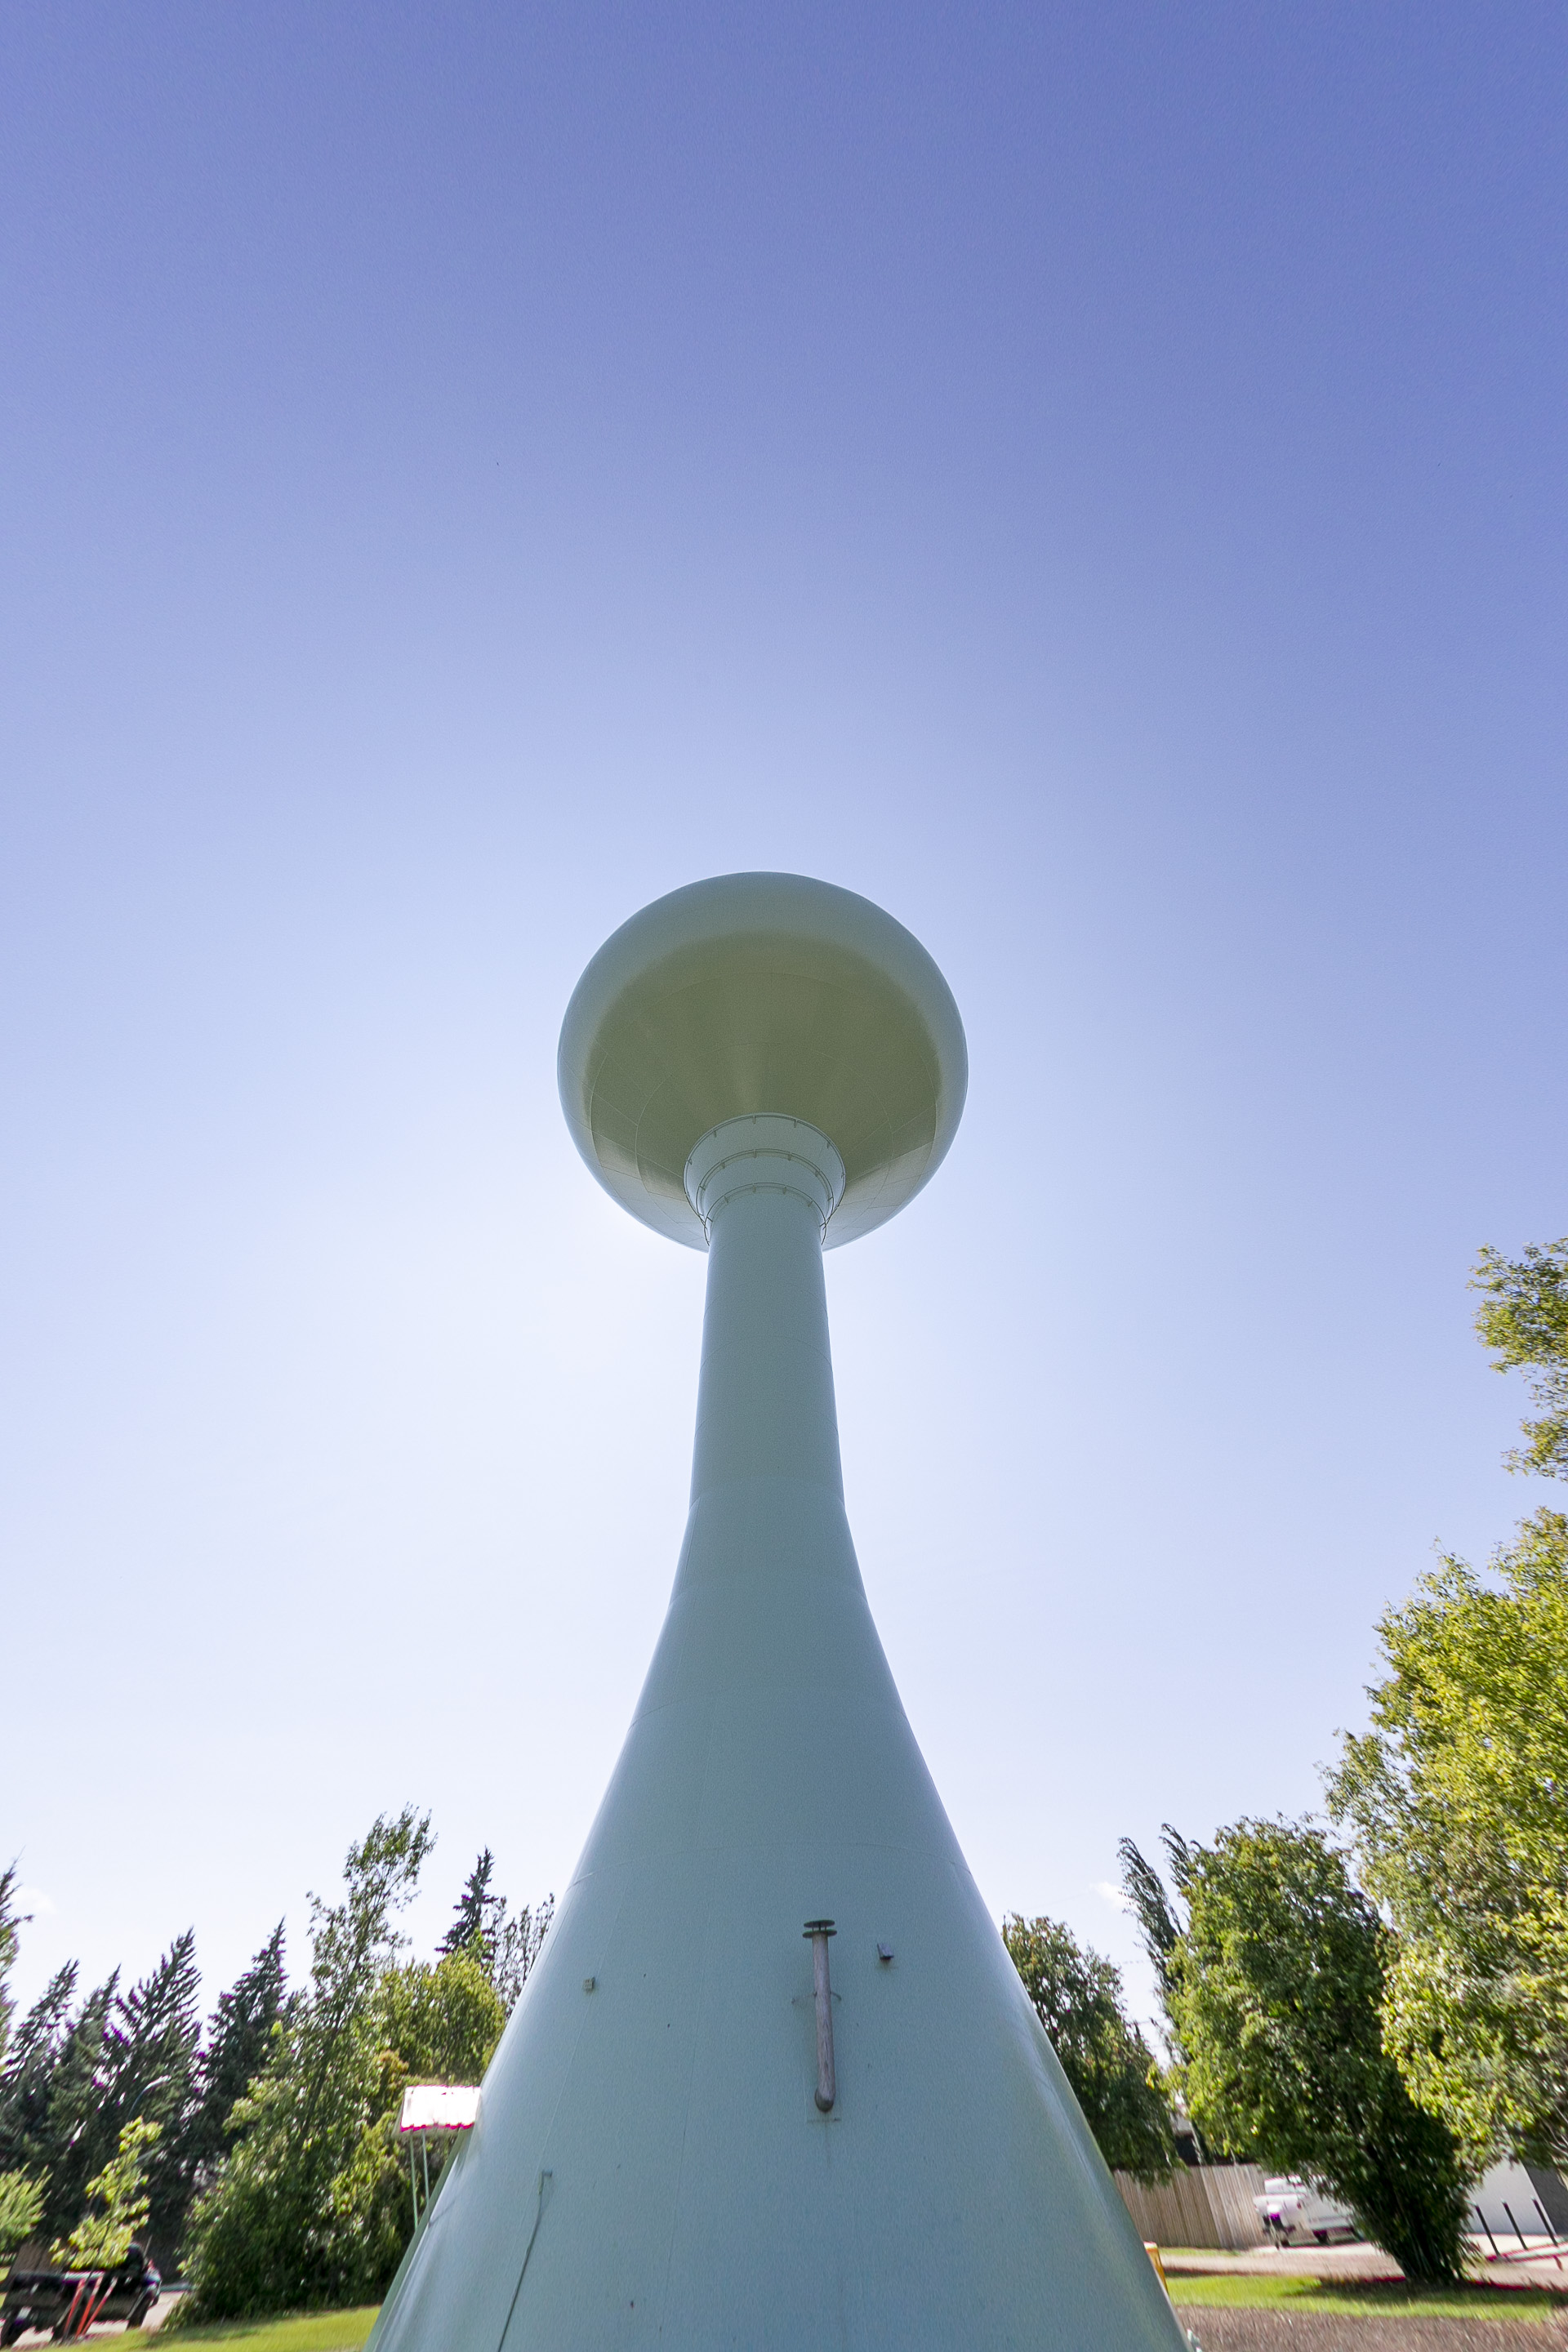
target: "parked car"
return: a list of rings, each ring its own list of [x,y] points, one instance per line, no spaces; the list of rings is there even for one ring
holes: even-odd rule
[[[0,2311],[0,2347],[11,2347],[26,2330],[48,2330],[58,2342],[78,2338],[98,2321],[122,2320],[131,2327],[140,2326],[161,2294],[162,2278],[139,2244],[132,2243],[122,2264],[108,2271],[85,2271],[14,2266],[6,2279]]]
[[[1360,2234],[1350,2213],[1328,2199],[1301,2176],[1266,2178],[1263,2193],[1253,2198],[1268,2241],[1279,2245],[1326,2244],[1355,2240]]]

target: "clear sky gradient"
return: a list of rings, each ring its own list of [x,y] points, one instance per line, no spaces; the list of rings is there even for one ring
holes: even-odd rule
[[[1378,1615],[1448,1545],[1480,1559],[1547,1490],[1499,1466],[1525,1397],[1491,1373],[1469,1329],[1472,1256],[1564,1230],[1567,17],[1554,5],[1051,6],[10,5],[0,18],[0,1529],[5,1691],[0,1843],[37,1893],[18,1979],[30,1995],[62,1958],[140,1971],[189,1923],[214,1992],[287,1914],[298,1968],[306,1906],[379,1808],[429,1804],[441,1837],[415,1927],[426,1946],[481,1843],[514,1899],[563,1886],[618,1748],[665,1606],[685,1511],[704,1266],[615,1210],[573,1155],[553,1091],[557,1026],[587,956],[639,904],[699,875],[763,866],[824,875],[880,901],[927,942],[956,992],[973,1057],[969,1111],[947,1166],[905,1216],[828,1264],[848,1500],[868,1591],[916,1730],[989,1904],[1062,1916],[1150,1988],[1108,1885],[1118,1837],[1313,1806],[1338,1728],[1362,1718]]]

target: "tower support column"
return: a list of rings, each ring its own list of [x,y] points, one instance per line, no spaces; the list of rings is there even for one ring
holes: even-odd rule
[[[687,1166],[687,1189],[708,1229],[709,1260],[691,1493],[692,1501],[721,1486],[756,1477],[784,1478],[826,1487],[841,1501],[843,1492],[823,1266],[823,1234],[843,1184],[842,1162],[829,1140],[802,1120],[761,1116],[727,1121],[701,1139]]]

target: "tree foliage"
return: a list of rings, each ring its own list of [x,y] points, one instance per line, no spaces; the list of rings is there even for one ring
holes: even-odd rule
[[[1121,1972],[1105,1958],[1079,1945],[1069,1928],[1045,1916],[1029,1919],[1013,1914],[1003,1924],[1004,1941],[1108,2165],[1150,2182],[1168,2178],[1176,2158],[1170,2118],[1157,2065],[1141,2033],[1124,2014]]]
[[[1568,2164],[1568,1516],[1542,1509],[1523,1524],[1517,1543],[1495,1555],[1489,1580],[1450,1558],[1378,1626],[1387,1675],[1371,1690],[1373,1728],[1363,1738],[1345,1738],[1329,1793],[1333,1815],[1351,1828],[1365,1885],[1387,1908],[1399,1937],[1385,1994],[1385,2035],[1415,2094],[1448,2122],[1478,2168],[1504,2149],[1546,2164]]]
[[[474,1938],[431,1963],[402,1961],[395,1916],[412,1896],[431,1843],[427,1819],[407,1809],[394,1821],[383,1817],[348,1853],[342,1900],[331,1905],[312,1897],[310,1982],[273,2027],[268,2063],[235,2112],[233,2150],[192,2217],[190,2269],[201,2315],[216,2318],[380,2298],[401,2256],[410,2230],[407,2176],[394,2137],[403,2089],[413,2079],[479,2080],[502,2030],[506,2011]]]
[[[553,1916],[554,1899],[552,1894],[534,1907],[523,1905],[515,1915],[510,1913],[506,1898],[490,1891],[494,1855],[488,1846],[481,1851],[458,1898],[451,1926],[438,1948],[444,1956],[468,1950],[479,1960],[510,2016],[541,1948]]]
[[[1320,2180],[1413,2278],[1459,2278],[1466,2176],[1454,2138],[1441,2121],[1416,2105],[1382,2041],[1381,2002],[1393,1940],[1369,1900],[1352,1884],[1343,1856],[1319,1831],[1283,1822],[1244,1821],[1218,1832],[1212,1846],[1177,1842],[1168,1850],[1187,1919],[1167,1958],[1170,2005],[1184,2056],[1178,2076],[1196,2123],[1215,2147]]]
[[[0,2173],[0,2265],[8,2264],[36,2232],[42,2209],[44,2183],[20,2170]]]
[[[438,1948],[441,1956],[473,1948],[488,1960],[492,1956],[497,1908],[504,1909],[504,1900],[489,1891],[494,1864],[492,1850],[487,1845],[479,1853],[455,1906],[453,1920]]]
[[[22,2169],[45,2182],[41,2227],[50,2236],[65,2235],[81,2214],[89,2179],[106,2163],[115,2146],[120,2117],[109,2110],[110,2083],[104,2046],[117,1993],[117,1974],[89,1993],[73,2008],[78,1972],[72,1962],[58,1972],[13,2034],[0,2086],[0,2164]]]
[[[286,1984],[282,1921],[233,1986],[220,1995],[197,2065],[192,2103],[181,2133],[180,2153],[187,2200],[196,2189],[209,2186],[228,2149],[232,2137],[234,2110],[268,2063],[274,2027],[283,2011]]]
[[[138,2118],[159,2126],[158,2141],[147,2143],[153,2239],[167,2256],[175,2251],[185,2200],[179,2162],[179,2130],[190,2099],[200,2027],[194,1939],[189,1930],[175,1940],[147,1977],[121,1994],[117,1972],[75,2006],[76,1965],[62,1968],[12,2035],[0,2081],[0,2168],[18,2169],[43,2182],[42,2230],[52,2238],[67,2237],[87,2210],[91,2182],[113,2159],[123,2126]]]
[[[192,2195],[224,2155],[228,2112],[263,2063],[282,1987],[281,1930],[235,1989],[221,1996],[205,2052],[201,2051],[194,1937],[181,1935],[144,1979],[121,1996],[115,1976],[77,2002],[78,1969],[73,1962],[61,1969],[12,2034],[0,2080],[0,2165],[44,2185],[39,2221],[44,2234],[64,2239],[79,2223],[92,2193],[90,2184],[112,2161],[124,2126],[137,2119],[158,2126],[157,2138],[146,2142],[147,2243],[162,2264],[172,2267],[178,2255]]]
[[[1172,2055],[1180,2062],[1183,2053],[1170,2006],[1172,1958],[1180,1937],[1180,1925],[1163,1880],[1129,1836],[1119,1841],[1118,1852],[1127,1905],[1139,1927],[1154,1975],[1165,2021],[1165,2031]],[[1185,1853],[1185,1843],[1167,1823],[1163,1832],[1169,1850]]]
[[[116,2268],[125,2261],[132,2241],[146,2230],[152,2205],[147,2182],[148,2166],[163,2133],[160,2125],[140,2117],[125,2124],[120,2131],[115,2154],[99,2175],[88,2184],[86,2210],[67,2241],[54,2249],[53,2260],[70,2269],[104,2270]]]
[[[126,2131],[134,2125],[153,2135],[137,2143],[145,2171],[149,2211],[136,2225],[166,2258],[173,2257],[181,2239],[191,2191],[185,2135],[194,2098],[201,2030],[199,1974],[195,1961],[194,1931],[186,1929],[146,1977],[113,2005],[105,2037],[106,2107],[97,2138],[116,2131],[118,2147],[123,2150]],[[89,2201],[94,2194],[89,2183],[83,2193]]]
[[[0,2059],[4,2059],[15,2008],[9,1989],[9,1978],[17,1954],[20,1927],[24,1922],[16,1908],[18,1866],[15,1862],[0,1872]]]
[[[42,2210],[45,2182],[34,2174],[19,2168],[0,2171],[0,2263],[8,2263],[37,2229]],[[16,1908],[18,1869],[15,1862],[0,1873],[0,2058],[4,2060],[15,2011],[8,1982],[17,1955],[20,1926],[26,1923]]]
[[[1523,1370],[1542,1415],[1521,1424],[1525,1448],[1505,1457],[1511,1468],[1568,1477],[1568,1236],[1549,1244],[1527,1246],[1521,1257],[1511,1261],[1491,1247],[1481,1250],[1470,1286],[1482,1295],[1475,1324],[1499,1370]]]
[[[5,1977],[16,1949],[15,1870],[0,1873],[0,2018],[10,2026],[0,2058],[0,2254],[32,2234],[62,2242],[103,2221],[123,2146],[135,2147],[145,2242],[165,2271],[179,2263],[188,2240],[209,2309],[225,2313],[382,2292],[409,2231],[407,2176],[394,2128],[404,2086],[412,2079],[479,2080],[552,1916],[552,1900],[512,1913],[492,1888],[489,1850],[479,1856],[437,1964],[405,1961],[396,1922],[433,1843],[427,1819],[410,1811],[378,1822],[350,1852],[340,1901],[312,1899],[310,1981],[291,1996],[286,1985],[282,1924],[217,2003],[202,2042],[193,1935],[181,1935],[146,1977],[122,1993],[118,1974],[82,1996],[74,1962],[61,1969],[23,2019],[5,2007]]]

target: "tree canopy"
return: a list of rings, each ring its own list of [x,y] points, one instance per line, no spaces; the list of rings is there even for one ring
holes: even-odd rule
[[[456,1905],[452,1922],[438,1948],[443,1956],[468,1950],[480,1961],[510,2016],[533,1965],[553,1916],[554,1900],[552,1894],[536,1906],[521,1906],[515,1914],[510,1913],[506,1898],[491,1891],[493,1855],[488,1845],[479,1853]]]
[[[16,1909],[18,1866],[15,1862],[0,1872],[0,2059],[4,2058],[15,2010],[9,1989],[9,1977],[17,1954],[20,1925],[24,1924]]]
[[[1516,1543],[1495,1555],[1489,1579],[1451,1557],[1378,1625],[1387,1675],[1371,1690],[1373,1729],[1345,1739],[1329,1792],[1333,1815],[1352,1829],[1364,1884],[1387,1910],[1398,1935],[1385,1997],[1386,2039],[1417,2095],[1450,2125],[1477,2168],[1504,2149],[1551,2165],[1568,2163],[1568,1516],[1542,1509],[1523,1524]]]
[[[1552,1244],[1527,1246],[1520,1259],[1510,1259],[1489,1246],[1480,1252],[1471,1286],[1482,1295],[1475,1324],[1499,1370],[1523,1370],[1535,1401],[1544,1409],[1539,1418],[1522,1423],[1525,1448],[1505,1457],[1511,1468],[1568,1477],[1568,1238]]]
[[[1343,1855],[1311,1827],[1245,1820],[1219,1832],[1211,1846],[1169,1838],[1166,1846],[1187,1918],[1163,1958],[1169,2010],[1183,2058],[1175,2075],[1199,2128],[1215,2148],[1318,2179],[1413,2278],[1452,2279],[1461,2276],[1466,2177],[1454,2139],[1443,2124],[1416,2105],[1382,2041],[1380,2006],[1392,1939],[1368,1899],[1351,1882]]]
[[[220,1995],[197,2066],[193,2104],[182,2132],[181,2149],[188,2192],[208,2185],[231,2144],[234,2109],[267,2063],[273,2029],[282,2012],[285,1997],[284,1929],[282,1921],[232,1987]]]
[[[1078,1944],[1069,1928],[1044,1916],[1030,1919],[1013,1914],[1003,1924],[1004,1941],[1108,2165],[1150,2182],[1168,2178],[1176,2158],[1171,2120],[1156,2062],[1139,2031],[1124,2013],[1121,1974],[1109,1959]]]
[[[112,2270],[124,2262],[134,2239],[146,2229],[152,2207],[146,2179],[148,2163],[161,2137],[161,2126],[144,2119],[135,2119],[121,2126],[115,2153],[100,2175],[88,2184],[86,2210],[68,2240],[54,2249],[52,2259],[70,2269]]]
[[[79,2221],[91,2197],[90,2183],[112,2162],[123,2126],[136,2118],[159,2127],[144,2151],[153,2242],[170,2257],[176,2248],[190,2190],[180,2138],[191,2099],[200,2029],[194,1936],[186,1930],[143,1979],[121,1994],[117,1972],[76,2004],[76,1964],[63,1967],[12,2033],[0,2078],[0,2169],[16,2169],[41,2187],[40,2229],[63,2240]]]
[[[118,1973],[82,1994],[75,1963],[62,1967],[23,2018],[13,2016],[6,1982],[16,1948],[16,1870],[0,1871],[0,2256],[32,2239],[98,2252],[135,2229],[166,2271],[190,2252],[206,2309],[222,2315],[383,2292],[410,2230],[407,2175],[395,2134],[403,2089],[411,2079],[478,2082],[549,1928],[553,1900],[513,1913],[491,1888],[492,1857],[482,1853],[435,1963],[407,1960],[397,1921],[434,1843],[427,1818],[411,1810],[379,1821],[350,1851],[338,1899],[312,1898],[310,1981],[292,1994],[286,1984],[282,1923],[217,2003],[202,2039],[194,1935],[183,1933],[146,1976],[122,1992]]]
[[[474,1948],[487,1957],[493,1952],[497,1911],[504,1909],[504,1900],[489,1891],[494,1864],[492,1850],[487,1845],[480,1853],[455,1906],[453,1920],[438,1948],[442,1956]]]
[[[396,1916],[412,1897],[431,1843],[428,1818],[408,1809],[394,1819],[381,1817],[348,1853],[340,1900],[312,1898],[310,1981],[273,2026],[267,2064],[232,2115],[232,2151],[191,2217],[190,2267],[201,2315],[220,2319],[274,2310],[380,2299],[400,2259],[411,2228],[407,2178],[395,2136],[402,2093],[411,2079],[479,2081],[505,2024],[505,2008],[486,1965],[482,1938],[471,1936],[432,1963],[404,1960]]]
[[[1370,1689],[1373,1726],[1363,1737],[1345,1737],[1328,1789],[1332,1814],[1352,1832],[1364,1884],[1385,1907],[1399,1938],[1384,1994],[1385,2039],[1419,2097],[1446,2119],[1477,2168],[1503,2151],[1554,2165],[1568,2162],[1568,1516],[1542,1507],[1527,1519],[1482,1575],[1453,1555],[1378,1623],[1385,1676]],[[1516,1469],[1568,1476],[1568,1238],[1509,1257],[1483,1249],[1471,1281],[1482,1297],[1476,1325],[1499,1370],[1523,1369],[1542,1414],[1523,1423],[1526,1448],[1505,1458]]]
[[[19,2167],[0,2169],[0,2263],[7,2263],[32,2235],[42,2213],[44,2181]],[[15,1862],[0,1873],[0,2060],[4,2060],[15,2009],[9,1988],[10,1974],[17,1954],[19,1927],[24,1923],[16,1909],[18,1868]],[[0,2168],[6,2163],[4,2141],[0,2141]],[[0,2098],[5,2078],[0,2075]]]

